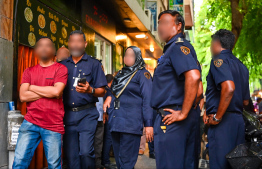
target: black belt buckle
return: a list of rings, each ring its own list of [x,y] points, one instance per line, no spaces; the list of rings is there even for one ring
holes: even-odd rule
[[[165,112],[162,108],[158,110],[158,111],[161,116],[161,117],[165,117]]]
[[[77,110],[78,112],[78,108],[72,108],[72,111],[76,112]]]

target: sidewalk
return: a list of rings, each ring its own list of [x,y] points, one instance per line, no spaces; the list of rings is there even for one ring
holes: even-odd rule
[[[156,169],[156,166],[155,159],[149,158],[149,152],[148,145],[146,142],[146,148],[144,154],[145,155],[138,155],[138,159],[136,165],[135,164],[135,169]]]

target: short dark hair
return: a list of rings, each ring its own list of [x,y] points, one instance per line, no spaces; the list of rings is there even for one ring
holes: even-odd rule
[[[164,11],[163,11],[159,14],[158,19],[159,20],[162,15],[165,14],[169,14],[175,17],[175,23],[178,24],[179,24],[180,21],[182,25],[181,28],[182,33],[184,34],[185,24],[184,18],[183,17],[178,11],[172,10],[166,10]]]
[[[37,39],[36,44],[39,40],[44,39],[48,39],[52,42],[54,43],[52,39],[49,37],[45,36],[41,36],[41,37]]]
[[[36,42],[36,44],[42,39],[49,39],[52,43],[55,48],[55,46],[53,41],[50,37],[44,36],[42,36],[38,38]],[[34,46],[37,47],[37,45]]]
[[[233,49],[235,42],[235,36],[231,31],[224,29],[220,29],[211,36],[212,40],[219,40],[222,47],[223,48],[231,50]]]
[[[107,83],[110,83],[114,78],[112,74],[107,74],[106,77]]]
[[[70,36],[74,34],[78,34],[83,35],[84,41],[86,41],[86,38],[84,33],[80,30],[75,30],[71,32],[68,39],[69,41]]]

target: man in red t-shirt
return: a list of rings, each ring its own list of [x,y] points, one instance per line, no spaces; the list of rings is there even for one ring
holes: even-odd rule
[[[53,61],[55,53],[55,47],[51,39],[47,37],[41,37],[37,42],[35,48],[35,53],[40,61],[38,65],[29,68],[24,71],[20,89],[20,98],[21,102],[27,102],[27,113],[23,122],[19,130],[19,134],[18,141],[16,146],[14,163],[13,164],[13,169],[19,168],[28,168],[36,148],[41,140],[42,140],[48,164],[48,168],[54,168],[58,169],[62,168],[62,162],[61,158],[62,150],[62,137],[64,133],[64,126],[63,122],[64,112],[64,108],[62,98],[62,94],[67,82],[68,74],[67,68],[61,64]]]

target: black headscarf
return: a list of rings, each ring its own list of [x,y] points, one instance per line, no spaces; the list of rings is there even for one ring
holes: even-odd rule
[[[112,84],[112,92],[117,96],[122,93],[120,93],[124,88],[129,81],[129,80],[138,69],[142,69],[145,65],[145,63],[143,59],[141,54],[141,50],[137,47],[135,46],[131,46],[126,49],[126,50],[130,48],[134,51],[136,58],[134,65],[133,65],[129,67],[126,66],[122,68],[119,72],[115,77]]]

